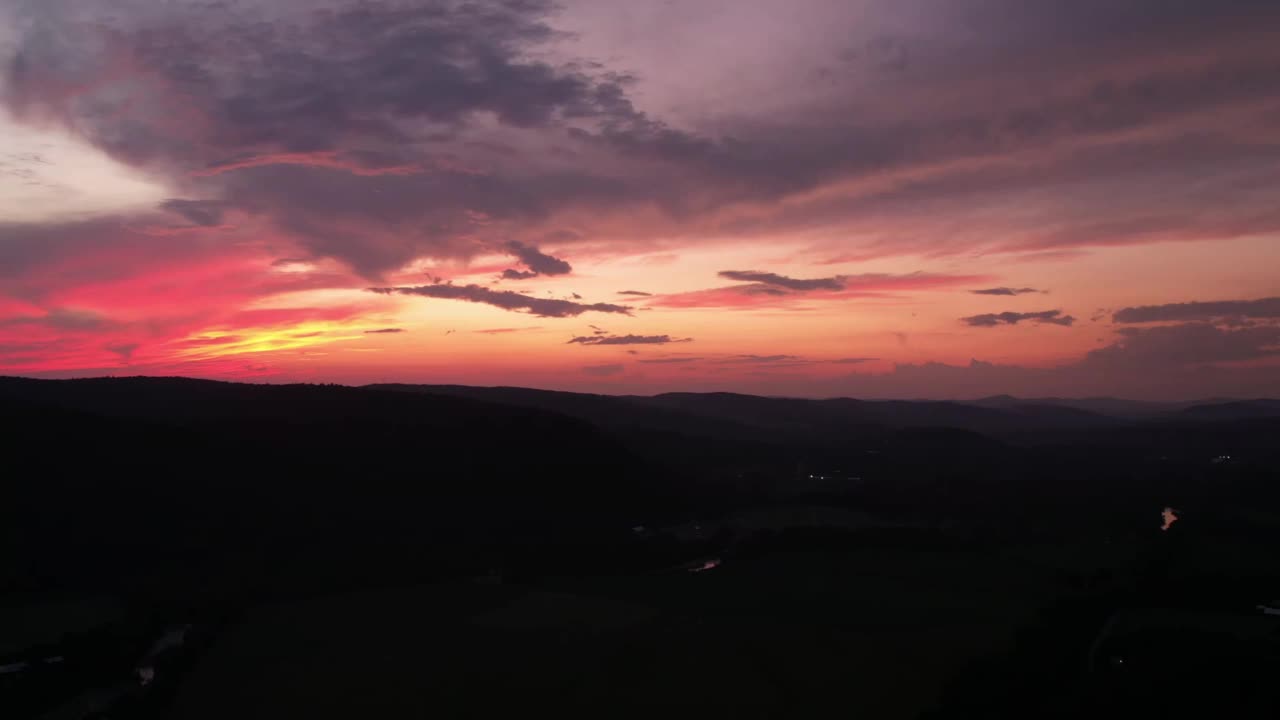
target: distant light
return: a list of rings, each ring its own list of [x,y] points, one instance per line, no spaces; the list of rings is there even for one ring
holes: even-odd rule
[[[690,569],[690,572],[698,573],[713,569],[720,565],[720,560],[718,559],[711,559],[706,561],[701,565]]]
[[[1174,509],[1170,507],[1165,507],[1161,512],[1163,523],[1161,529],[1162,531],[1166,531],[1179,519]]]

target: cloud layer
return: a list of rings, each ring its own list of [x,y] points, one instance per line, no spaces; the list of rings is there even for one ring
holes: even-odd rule
[[[750,271],[721,271],[719,275],[725,278],[742,282],[748,282],[795,291],[828,290],[838,291],[844,288],[843,278],[837,277],[806,279],[796,279],[773,273]]]
[[[620,336],[614,335],[597,334],[589,336],[577,336],[568,341],[568,344],[591,345],[607,346],[612,345],[650,345],[665,344],[691,341],[690,338],[675,339],[668,335],[624,335]]]
[[[11,0],[0,7],[0,372],[37,373],[184,372],[259,377],[270,364],[298,379],[454,365],[460,374],[528,370],[538,383],[631,374],[582,370],[580,354],[549,334],[506,332],[479,305],[555,320],[602,312],[627,325],[572,344],[662,344],[623,340],[698,337],[701,362],[648,362],[649,382],[667,382],[664,370],[742,382],[738,367],[829,382],[842,364],[894,387],[981,379],[1088,389],[1097,378],[1135,376],[1147,387],[1274,387],[1272,333],[1280,312],[1266,269],[1280,263],[1280,48],[1269,30],[1280,24],[1280,3],[1262,1],[1154,0],[1029,3],[1024,0],[905,0],[671,3],[419,0]],[[1017,308],[1044,287],[1061,309],[1102,308],[1082,324],[1066,311]],[[1025,325],[1055,325],[1042,346],[1027,348]],[[456,328],[449,356],[428,341]],[[999,366],[953,364],[973,356],[1005,358]],[[721,362],[733,357],[781,357],[771,363]],[[403,329],[393,344],[371,336]]]
[[[377,287],[367,288],[371,292],[386,295],[394,294],[456,300],[486,304],[505,310],[523,311],[535,316],[553,318],[575,317],[587,312],[610,313],[630,315],[632,310],[625,306],[606,303],[589,304],[557,299],[532,297],[512,291],[497,291],[477,285],[456,286],[448,283],[413,287]]]
[[[1204,321],[1218,319],[1242,320],[1247,319],[1280,319],[1280,296],[1247,301],[1193,302],[1123,308],[1113,313],[1113,321],[1119,323],[1145,323],[1175,321]]]
[[[1001,296],[1014,296],[1042,292],[1033,288],[1022,288],[997,287],[993,288],[981,289],[970,291],[971,293],[980,295]]]
[[[971,327],[995,327],[1001,325],[1015,325],[1025,321],[1029,321],[1038,324],[1050,324],[1064,326],[1072,326],[1076,319],[1072,316],[1063,314],[1061,310],[1050,310],[1037,312],[1005,312],[994,314],[984,314],[966,317],[960,320]]]

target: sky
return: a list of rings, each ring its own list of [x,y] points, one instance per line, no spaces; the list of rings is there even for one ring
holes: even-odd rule
[[[1280,2],[1264,0],[468,0],[0,0],[0,374],[48,377],[175,375],[261,382],[389,382],[527,386],[593,392],[735,391],[774,395],[968,399],[995,394],[1153,399],[1280,396]]]

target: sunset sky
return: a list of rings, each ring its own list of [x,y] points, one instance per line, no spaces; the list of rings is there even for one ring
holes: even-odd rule
[[[269,382],[403,382],[513,385],[612,393],[728,390],[773,395],[968,398],[997,394],[1181,399],[1280,395],[1280,4],[1274,0],[471,0],[0,0],[0,374],[33,376],[174,375]]]

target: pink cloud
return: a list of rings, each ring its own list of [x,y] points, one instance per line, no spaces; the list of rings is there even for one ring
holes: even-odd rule
[[[214,176],[233,171],[275,165],[297,165],[310,167],[341,170],[360,176],[399,176],[420,174],[424,171],[423,167],[416,163],[381,166],[368,166],[345,157],[338,151],[301,152],[282,152],[257,155],[213,165],[204,169],[194,171],[190,174],[199,177]]]
[[[647,299],[648,305],[672,308],[721,307],[728,308],[790,307],[801,301],[840,301],[861,298],[883,297],[914,291],[939,290],[988,281],[990,277],[979,275],[953,275],[926,273],[914,273],[905,275],[869,274],[841,277],[844,287],[838,290],[791,291],[785,288],[762,284],[735,285],[681,293],[662,295]]]

